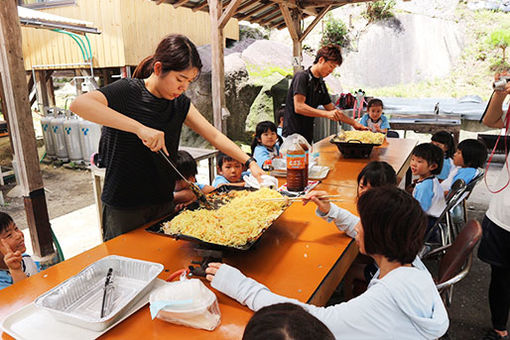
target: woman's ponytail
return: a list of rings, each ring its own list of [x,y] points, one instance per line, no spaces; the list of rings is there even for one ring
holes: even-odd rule
[[[154,56],[148,56],[141,61],[136,68],[133,74],[132,78],[144,79],[149,77],[153,71],[154,60]]]

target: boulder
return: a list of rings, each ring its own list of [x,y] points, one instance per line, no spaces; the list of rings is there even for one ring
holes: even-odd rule
[[[226,119],[227,129],[227,136],[233,140],[244,141],[249,141],[251,138],[250,134],[246,133],[244,127],[251,105],[262,87],[248,82],[249,76],[244,62],[240,57],[240,53],[232,53],[225,57],[225,85],[226,105],[231,115]],[[190,85],[186,93],[200,113],[212,124],[213,118],[211,87],[211,53],[210,46],[200,46],[199,51],[203,65],[202,71],[198,80]],[[208,142],[185,126],[181,134],[181,145],[201,147],[209,146]]]

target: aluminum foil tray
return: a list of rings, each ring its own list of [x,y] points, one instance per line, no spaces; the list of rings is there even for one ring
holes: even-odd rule
[[[114,323],[134,304],[152,288],[155,280],[164,268],[162,264],[139,260],[120,256],[113,255],[105,257],[90,265],[76,275],[72,277],[40,296],[34,301],[35,305],[49,312],[58,320],[96,331],[104,330]],[[109,313],[102,318],[100,317],[101,311],[104,285],[107,272],[109,268],[113,268],[114,280],[113,301]]]

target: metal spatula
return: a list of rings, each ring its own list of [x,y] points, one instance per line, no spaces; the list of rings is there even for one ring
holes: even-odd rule
[[[197,197],[198,200],[202,202],[205,206],[206,208],[210,209],[214,209],[214,206],[208,201],[206,196],[196,184],[190,181],[186,178],[182,174],[164,152],[160,149],[158,152],[174,170],[189,186],[192,191]]]

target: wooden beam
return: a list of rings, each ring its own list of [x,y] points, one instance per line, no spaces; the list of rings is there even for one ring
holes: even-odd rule
[[[278,18],[284,19],[283,18],[280,10],[278,7],[278,11],[274,13],[275,15],[272,16],[258,22],[259,25],[265,25],[273,21]]]
[[[0,8],[0,70],[7,109],[9,113],[9,132],[13,142],[14,150],[14,158],[18,165],[18,180],[24,197],[25,209],[35,257],[39,258],[44,262],[48,262],[48,257],[53,258],[55,253],[53,247],[50,226],[38,156],[32,116],[28,97],[21,41],[21,32],[17,8],[17,0],[2,1]]]
[[[273,5],[276,6],[270,9],[270,10],[263,14],[251,21],[253,23],[257,23],[277,13],[279,13],[280,10],[278,6],[277,5]]]
[[[293,40],[299,40],[299,36],[298,36],[295,24],[291,16],[291,14],[286,4],[280,4],[279,6],[282,13],[283,18],[286,24],[289,31],[290,35]]]
[[[208,6],[208,0],[203,0],[203,2],[197,6],[193,7],[192,10],[194,12],[198,11]]]
[[[302,42],[306,37],[313,29],[317,24],[325,15],[332,7],[332,5],[329,5],[324,8],[321,11],[317,16],[308,26],[305,30],[300,38],[300,42]]]
[[[340,1],[328,0],[304,0],[301,2],[301,6],[305,8],[308,7],[322,7],[331,5],[334,6],[342,6],[348,4],[358,3],[363,2],[370,2],[375,0],[344,0]]]
[[[255,4],[257,4],[260,2],[257,0],[250,0],[238,7],[237,12],[243,12],[244,10],[249,8]]]
[[[47,92],[46,79],[46,71],[44,70],[37,70],[39,71],[34,71],[35,73],[35,77],[37,96],[38,104],[40,111],[40,112],[44,112],[44,107],[48,107],[49,105],[49,97]]]
[[[269,2],[268,3],[262,4],[252,10],[241,16],[235,17],[239,20],[244,20],[255,15],[259,12],[273,5],[273,3]]]
[[[225,98],[224,65],[224,48],[223,43],[224,39],[223,34],[223,29],[219,29],[219,19],[222,12],[222,5],[221,0],[208,0],[211,25],[211,74],[212,92],[213,114],[214,127],[223,133],[227,124],[223,124],[222,109],[226,103]]]
[[[228,5],[224,11],[219,19],[218,28],[223,29],[237,9],[240,4],[243,0],[232,0]]]
[[[177,8],[187,3],[189,1],[187,0],[182,0],[178,1],[179,2],[173,4],[173,7],[176,8]]]

